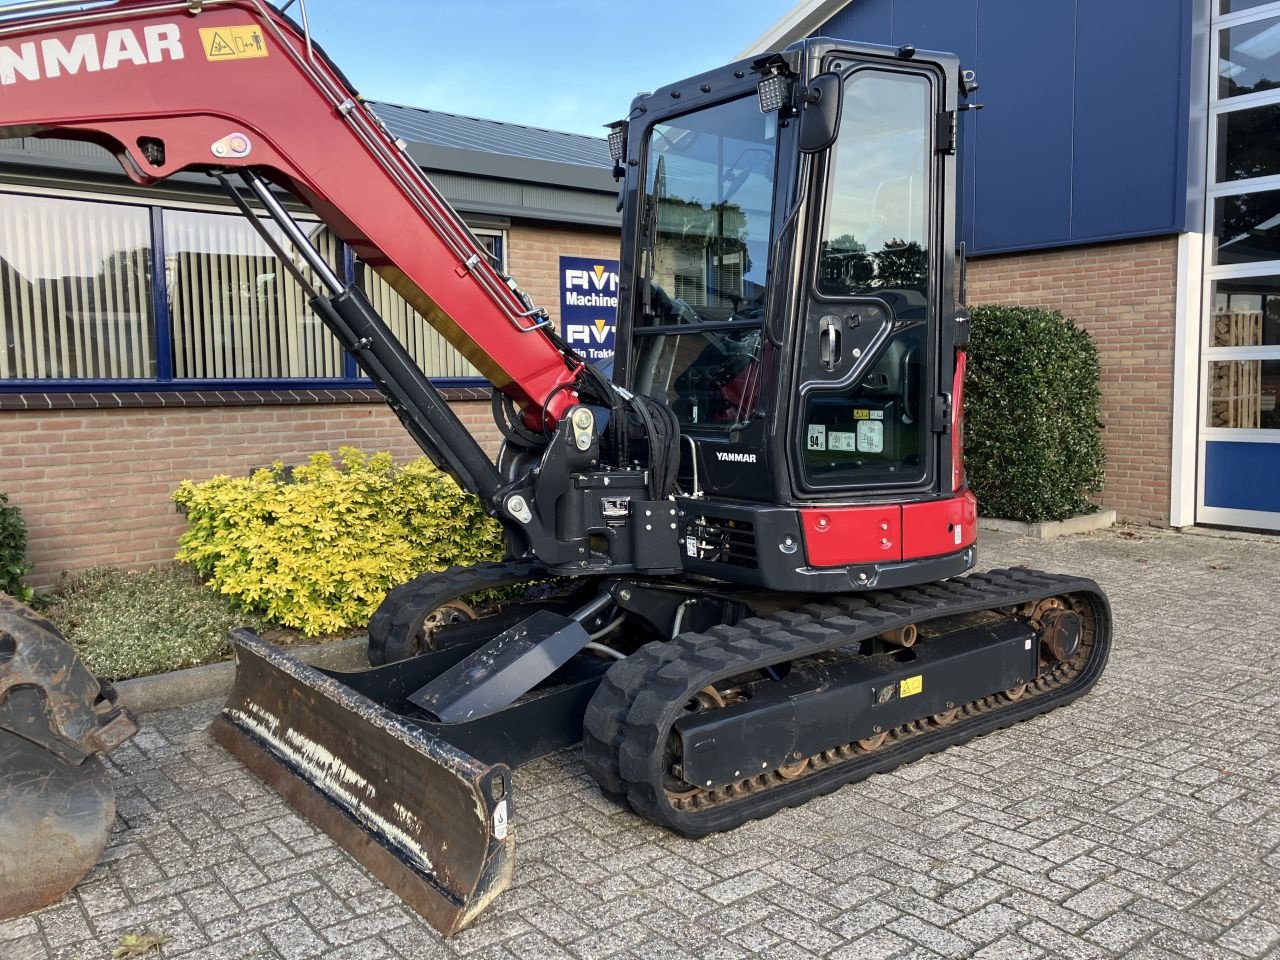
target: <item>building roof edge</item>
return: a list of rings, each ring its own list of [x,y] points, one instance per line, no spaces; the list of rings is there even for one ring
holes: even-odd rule
[[[854,0],[804,0],[789,11],[754,41],[740,52],[734,59],[743,59],[772,50],[782,49],[795,41],[812,34],[823,24],[850,4]]]

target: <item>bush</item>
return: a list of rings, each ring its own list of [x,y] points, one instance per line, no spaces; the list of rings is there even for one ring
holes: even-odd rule
[[[189,520],[177,557],[245,609],[313,637],[364,626],[389,589],[425,571],[501,557],[501,528],[484,514],[478,501],[423,457],[397,469],[388,452],[369,457],[352,447],[339,450],[340,466],[327,453],[313,454],[308,465],[289,470],[279,463],[243,478],[216,477],[203,483],[184,482],[173,496]]]
[[[8,504],[8,496],[0,492],[0,593],[6,593],[25,602],[30,602],[34,597],[34,590],[24,585],[22,580],[32,568],[27,559],[27,529],[19,507]]]
[[[64,576],[45,614],[63,631],[92,672],[113,681],[226,660],[230,654],[227,632],[231,627],[247,625],[259,629],[263,625],[234,608],[230,602],[207,588],[192,571],[175,565],[135,574],[112,568],[97,568],[78,574]]]
[[[1088,495],[1100,489],[1103,479],[1104,453],[1101,436],[1098,354],[1090,335],[1060,313],[1040,308],[987,306],[972,309],[972,332],[965,389],[965,448],[968,478],[983,515],[1031,522],[1052,521],[1096,510]]]

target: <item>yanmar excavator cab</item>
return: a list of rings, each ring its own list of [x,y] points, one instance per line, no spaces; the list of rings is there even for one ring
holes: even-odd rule
[[[108,145],[139,183],[194,169],[213,175],[252,222],[273,219],[282,233],[263,233],[311,294],[315,311],[379,388],[424,451],[503,523],[506,558],[422,576],[391,591],[370,624],[370,670],[344,674],[311,669],[247,631],[236,631],[237,684],[214,726],[216,737],[446,934],[465,926],[509,882],[519,809],[511,768],[582,741],[585,765],[605,795],[689,837],[726,829],[1070,701],[1092,687],[1105,663],[1112,628],[1107,600],[1090,580],[1017,569],[963,577],[975,564],[976,516],[962,465],[962,396],[967,329],[955,243],[956,116],[974,85],[951,55],[818,38],[681,81],[636,99],[608,133],[623,213],[616,367],[610,379],[560,339],[550,319],[485,258],[466,228],[312,40],[305,24],[258,0],[123,0],[82,11],[70,3],[18,4],[0,25],[0,124],[10,135],[77,137]],[[309,207],[487,376],[505,443],[491,462],[355,286],[344,283],[288,213],[284,193]],[[467,599],[498,588],[508,599],[475,608]],[[239,37],[244,56],[228,57],[213,38]]]

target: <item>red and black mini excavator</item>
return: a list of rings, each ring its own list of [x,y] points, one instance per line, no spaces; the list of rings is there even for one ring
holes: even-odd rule
[[[1016,569],[965,576],[975,565],[976,507],[962,464],[962,390],[968,329],[955,241],[957,114],[976,85],[952,55],[814,38],[640,95],[607,134],[623,211],[615,366],[609,375],[583,360],[518,286],[492,265],[469,231],[310,36],[302,4],[236,0],[129,0],[97,5],[58,1],[10,5],[0,23],[0,126],[6,136],[78,138],[107,146],[140,185],[190,170],[214,177],[309,292],[312,308],[380,390],[425,454],[479,499],[505,529],[505,560],[424,575],[391,591],[369,625],[369,671],[336,674],[307,667],[248,631],[236,631],[237,682],[213,729],[218,740],[447,935],[468,924],[509,882],[520,813],[513,767],[580,742],[585,766],[606,797],[690,838],[727,829],[1070,702],[1097,682],[1112,635],[1108,601],[1091,580]],[[355,286],[343,281],[290,211],[306,206],[489,379],[504,442],[494,463]],[[471,613],[468,596],[501,588],[512,598]]]

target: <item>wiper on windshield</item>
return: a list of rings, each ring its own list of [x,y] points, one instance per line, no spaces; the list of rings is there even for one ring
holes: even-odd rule
[[[653,192],[646,197],[644,222],[642,226],[642,280],[643,284],[642,305],[642,314],[648,323],[652,324],[655,318],[652,307],[653,275],[659,224],[659,207],[665,193],[665,157],[660,154],[657,159]]]

